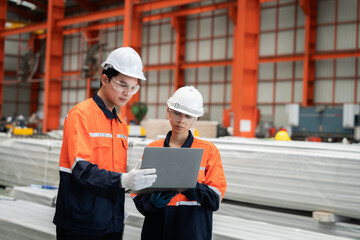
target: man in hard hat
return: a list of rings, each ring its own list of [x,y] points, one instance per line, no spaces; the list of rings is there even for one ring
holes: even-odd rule
[[[56,226],[57,239],[74,239],[78,240],[105,239],[122,239],[124,220],[124,205],[125,193],[124,188],[139,190],[151,186],[156,178],[155,169],[139,170],[140,161],[130,172],[126,173],[128,144],[127,140],[128,132],[126,123],[116,112],[115,106],[123,107],[139,89],[138,80],[146,80],[142,71],[142,62],[140,56],[131,48],[125,47],[113,50],[102,65],[103,69],[100,79],[100,89],[93,97],[78,104],[69,112],[65,119],[63,133],[63,142],[60,155],[60,181],[57,199],[55,216],[53,221]]]
[[[167,102],[167,117],[170,122],[172,130],[167,135],[165,139],[155,141],[149,144],[150,147],[200,148],[204,149],[196,186],[194,189],[187,190],[180,193],[176,192],[157,192],[149,194],[132,194],[133,199],[137,208],[145,217],[142,229],[141,239],[174,240],[180,239],[189,240],[206,240],[212,238],[212,218],[213,212],[219,209],[220,202],[224,196],[226,188],[226,182],[219,151],[213,143],[195,138],[191,133],[190,129],[197,120],[204,114],[203,103],[203,98],[198,90],[191,86],[179,88]]]

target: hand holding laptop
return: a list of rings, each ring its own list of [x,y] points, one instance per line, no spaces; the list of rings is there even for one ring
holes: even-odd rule
[[[157,177],[156,173],[155,175],[156,170],[155,168],[141,169],[140,168],[142,160],[140,159],[136,165],[132,170],[127,173],[122,173],[121,182],[121,186],[124,188],[128,188],[132,190],[140,190],[151,186],[155,181]]]

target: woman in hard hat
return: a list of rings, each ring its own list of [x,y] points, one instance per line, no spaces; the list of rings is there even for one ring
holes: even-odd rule
[[[204,114],[203,103],[203,99],[199,91],[193,87],[186,87],[179,88],[167,102],[167,117],[170,122],[172,130],[167,135],[165,139],[155,141],[149,144],[150,147],[200,148],[204,149],[196,186],[195,188],[180,193],[176,192],[172,192],[132,195],[134,201],[137,208],[145,217],[141,235],[141,239],[170,239],[174,240],[178,239],[195,240],[212,238],[212,219],[213,211],[217,211],[226,189],[226,182],[219,151],[213,143],[195,138],[191,133],[190,129],[198,119]]]
[[[56,210],[53,222],[56,226],[57,240],[73,239],[80,240],[99,240],[122,239],[124,220],[124,214],[125,188],[140,189],[151,186],[156,178],[155,169],[138,170],[138,166],[126,174],[128,144],[127,140],[128,132],[126,122],[117,114],[115,106],[123,107],[139,89],[138,80],[146,80],[142,71],[142,62],[140,57],[133,48],[126,47],[113,50],[103,64],[104,68],[100,78],[100,89],[94,96],[76,105],[67,115],[64,124],[64,134],[59,163],[60,181],[56,205]]]

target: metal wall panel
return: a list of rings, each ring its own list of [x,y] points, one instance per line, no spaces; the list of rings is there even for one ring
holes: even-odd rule
[[[292,68],[293,63],[291,62],[280,62],[276,64],[276,78],[279,79],[291,79],[293,72],[293,66]]]
[[[296,51],[295,49],[296,54],[303,53],[304,51],[304,45],[305,33],[304,29],[299,29],[297,30],[296,31],[296,37],[295,42],[296,40],[296,47],[295,45]]]
[[[262,103],[271,103],[273,100],[273,88],[274,86],[272,82],[259,82],[258,85],[258,91],[257,98],[257,102],[261,104]]]
[[[279,81],[277,82],[276,83],[276,92],[275,97],[276,95],[275,101],[278,103],[276,104],[291,102],[291,93],[292,95],[291,89],[292,87],[291,82],[287,81]]]
[[[282,31],[278,33],[277,50],[277,54],[290,54],[294,52],[294,31],[292,30],[290,31]]]
[[[356,24],[340,24],[337,26],[336,49],[338,50],[356,49],[356,35],[357,34],[356,29]]]
[[[315,94],[314,99],[315,103],[322,103],[331,102],[332,100],[332,87],[333,81],[331,79],[327,80],[315,81]]]
[[[344,4],[344,1],[339,1],[338,4],[338,10],[337,15],[338,21],[355,21],[357,18],[357,11],[358,5],[357,7],[358,1],[359,0],[346,0],[346,4]]]
[[[281,28],[293,28],[295,25],[295,20],[294,15],[295,9],[295,5],[285,5],[287,6],[280,7],[279,10],[279,14],[278,16],[279,18],[278,23],[279,21],[278,27]]]
[[[354,80],[352,79],[340,79],[342,78],[335,80],[335,97],[334,101],[337,103],[343,104],[344,103],[352,103],[354,100]]]
[[[268,117],[266,116],[270,116],[272,119],[272,106],[268,105],[258,105],[258,109],[260,110],[261,114],[261,119],[266,118]]]
[[[322,60],[320,61],[316,61],[315,64],[315,70],[316,68],[315,74],[315,78],[328,77],[332,75],[333,67],[332,68],[333,61],[331,60]]]
[[[355,66],[356,68],[355,62],[355,58],[341,58],[336,60],[336,72],[335,76],[338,77],[353,77],[355,74]]]
[[[274,75],[274,63],[261,63],[260,65],[259,63],[258,78],[259,80],[270,79],[272,79]]]
[[[260,33],[259,54],[260,56],[273,55],[275,54],[275,50],[273,46],[275,46],[275,42],[276,34],[274,33],[262,33],[261,35]]]
[[[316,50],[319,51],[329,51],[334,49],[334,26],[321,26],[317,28],[317,35],[316,40],[317,38],[316,45]]]
[[[275,29],[276,25],[276,9],[274,8],[265,8],[261,9],[261,16],[260,27],[260,31],[271,30]],[[265,4],[261,5],[264,6],[264,5]]]
[[[335,0],[319,0],[318,3],[318,11],[317,20],[318,24],[326,23],[335,21]]]

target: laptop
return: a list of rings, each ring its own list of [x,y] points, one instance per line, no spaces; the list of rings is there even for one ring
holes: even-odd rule
[[[151,187],[136,191],[130,191],[136,193],[148,193],[156,191],[176,191],[181,192],[188,189],[195,188],[200,168],[203,153],[203,149],[195,148],[181,148],[159,147],[145,147],[142,162],[141,169],[152,168],[156,169],[157,178]]]

